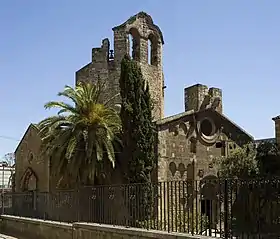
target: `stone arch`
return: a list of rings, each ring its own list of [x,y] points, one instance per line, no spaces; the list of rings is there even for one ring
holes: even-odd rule
[[[38,186],[38,178],[36,174],[32,169],[33,168],[28,167],[22,177],[21,181],[21,185],[20,185],[22,190],[25,191],[33,191],[37,190]]]
[[[150,47],[148,46],[148,64],[155,66],[158,66],[159,62],[159,57],[160,59],[159,52],[159,48],[158,39],[155,35],[151,33],[148,37],[148,43],[150,46]]]
[[[136,28],[132,27],[134,28],[130,28],[129,32],[128,30],[129,49],[129,53],[132,59],[135,60],[139,61],[140,59],[140,36],[139,32]]]
[[[218,180],[217,176],[210,174],[211,175],[207,175],[201,179],[200,184],[200,192],[202,197],[211,200],[216,199],[218,191]]]
[[[217,223],[218,219],[218,213],[219,209],[218,196],[219,191],[218,187],[219,185],[217,176],[213,175],[206,175],[200,182],[200,200],[201,214],[206,216],[211,224],[215,225]]]
[[[170,173],[171,171],[172,176],[174,176],[177,170],[177,166],[176,166],[175,162],[170,162],[169,167]]]

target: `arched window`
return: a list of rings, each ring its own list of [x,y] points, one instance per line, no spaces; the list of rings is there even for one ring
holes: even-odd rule
[[[159,61],[159,57],[158,42],[157,38],[154,35],[150,34],[148,38],[148,64],[152,65],[157,66]]]
[[[129,53],[131,58],[135,60],[140,60],[140,36],[138,30],[134,28],[131,28],[129,32],[129,37],[128,35],[129,41]]]

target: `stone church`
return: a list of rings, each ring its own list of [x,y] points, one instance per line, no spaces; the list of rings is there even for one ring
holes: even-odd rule
[[[103,39],[100,47],[92,49],[91,61],[81,69],[76,72],[76,82],[83,81],[94,81],[98,78],[105,82],[107,88],[103,96],[105,99],[119,92],[120,63],[125,54],[130,53],[133,59],[139,62],[144,77],[149,84],[152,98],[155,105],[153,114],[158,130],[158,142],[157,147],[158,163],[156,181],[183,180],[192,179],[201,180],[209,178],[215,178],[217,173],[213,164],[213,159],[217,156],[226,156],[238,147],[252,140],[254,138],[223,114],[222,95],[221,89],[210,87],[200,84],[189,86],[184,89],[184,112],[168,117],[164,117],[164,94],[165,84],[162,63],[164,38],[160,29],[148,14],[141,12],[132,17],[122,24],[113,28],[114,36],[112,49],[109,39]],[[41,141],[35,124],[30,124],[15,152],[16,159],[15,188],[17,192],[37,190],[43,192],[47,192],[55,188],[55,182],[50,181],[49,163],[48,159],[41,158],[39,152]]]

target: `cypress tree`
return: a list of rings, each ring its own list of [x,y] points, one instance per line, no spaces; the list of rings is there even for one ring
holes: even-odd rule
[[[151,173],[155,165],[155,154],[154,150],[155,144],[155,129],[152,116],[152,103],[148,83],[144,80],[141,69],[135,61],[131,60],[129,56],[126,55],[123,59],[121,65],[120,88],[120,93],[122,101],[121,113],[121,117],[123,129],[123,135],[122,139],[123,145],[123,152],[122,161],[126,161],[126,165],[127,179],[129,183],[151,183]]]

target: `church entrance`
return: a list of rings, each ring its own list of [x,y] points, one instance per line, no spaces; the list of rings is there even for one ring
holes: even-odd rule
[[[201,212],[203,216],[204,214],[207,218],[211,218],[212,216],[212,204],[213,204],[212,200],[206,199],[202,199],[201,202]]]
[[[200,185],[201,186],[200,191],[200,197],[201,195],[200,201],[200,205],[201,215],[207,218],[207,220],[210,226],[211,227],[215,228],[215,227],[218,222],[218,213],[219,209],[218,196],[218,186],[216,178],[214,175],[210,175],[201,180]]]

